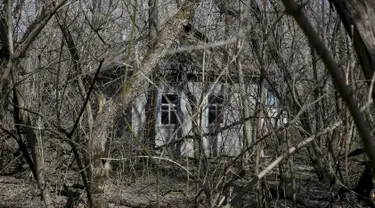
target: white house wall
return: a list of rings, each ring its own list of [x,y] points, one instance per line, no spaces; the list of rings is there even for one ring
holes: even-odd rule
[[[191,121],[189,121],[188,112],[186,105],[187,99],[184,93],[182,93],[179,89],[171,87],[161,86],[158,93],[158,99],[157,101],[158,105],[158,109],[156,127],[156,139],[155,137],[156,146],[160,146],[164,145],[168,143],[172,143],[181,138],[187,135],[191,129]],[[173,125],[169,125],[161,124],[161,114],[159,106],[161,102],[162,95],[163,93],[170,94],[178,94],[180,98],[180,108],[182,116],[181,121],[181,125],[179,126]],[[168,150],[176,148],[180,149],[178,151],[180,154],[187,146],[182,142],[171,146],[173,147],[165,149]]]
[[[145,93],[140,93],[135,100],[135,101],[132,105],[132,126],[133,130],[138,137],[141,138],[143,134],[144,126],[146,118],[145,106],[146,104],[147,98]]]
[[[206,91],[208,91],[212,94],[222,93],[223,97],[227,96],[228,100],[224,104],[224,122],[218,126],[212,126],[208,124],[208,115],[207,100],[208,96],[204,96],[205,100],[201,100],[202,86],[202,82],[189,82],[187,87],[198,103],[202,114],[200,124],[203,129],[202,133],[203,137],[202,143],[207,156],[217,156],[221,155],[234,156],[239,154],[243,149],[243,124],[236,125],[221,132],[214,136],[206,136],[211,132],[217,131],[217,129],[240,121],[241,117],[242,102],[238,84],[232,85],[218,83],[214,86],[207,87]],[[193,121],[198,122],[199,118],[199,112],[193,112],[187,97],[184,92],[180,89],[163,86],[159,89],[158,98],[158,110],[156,128],[156,146],[161,146],[174,141],[183,139],[183,142],[178,143],[171,148],[165,149],[170,151],[174,148],[178,148],[178,153],[182,155],[193,157],[194,153],[193,144],[193,139],[188,136],[193,136]],[[178,128],[174,125],[167,125],[161,124],[161,113],[159,108],[162,93],[177,93],[180,97],[180,108],[182,116],[181,124]],[[136,104],[133,108],[133,127],[136,132],[142,134],[142,126],[145,122],[145,112],[146,96],[143,94],[137,98]],[[255,107],[255,100],[257,93],[257,85],[252,84],[247,87],[246,97],[249,99],[250,106],[253,115]],[[277,110],[270,110],[270,115],[276,114]]]

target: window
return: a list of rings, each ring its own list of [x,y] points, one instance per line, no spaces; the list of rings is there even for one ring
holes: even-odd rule
[[[273,106],[277,105],[277,99],[275,95],[272,91],[268,90],[266,92],[266,105]]]
[[[125,108],[125,110],[124,114],[125,114],[124,118],[125,118],[127,123],[130,125],[132,125],[132,106],[130,105],[129,107]]]
[[[271,0],[264,1],[266,0],[257,0],[257,2],[258,6],[261,11],[269,11],[267,10],[272,9],[272,5],[270,1]]]
[[[210,125],[215,124],[219,124],[223,123],[223,102],[224,100],[222,96],[210,96],[208,102],[208,124]]]
[[[160,104],[161,110],[160,108],[161,114],[161,124],[178,124],[178,113],[179,99],[178,95],[174,94],[162,94],[161,99],[161,106]]]

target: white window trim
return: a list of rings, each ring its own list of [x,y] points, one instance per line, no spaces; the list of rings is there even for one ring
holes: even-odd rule
[[[157,126],[162,127],[175,127],[176,125],[180,125],[178,123],[181,122],[179,116],[181,109],[181,93],[179,93],[175,90],[163,90],[158,92],[158,99],[157,122]],[[169,121],[168,124],[163,124],[162,121],[162,108],[163,104],[162,103],[162,99],[163,95],[177,95],[178,99],[178,102],[176,106],[177,119],[177,124],[170,124],[170,119],[171,119],[170,115],[171,111],[171,104],[166,105],[164,106],[168,106],[168,117]]]

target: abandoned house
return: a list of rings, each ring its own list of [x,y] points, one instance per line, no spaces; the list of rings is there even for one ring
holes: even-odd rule
[[[138,96],[134,98],[131,106],[124,110],[124,115],[116,129],[116,137],[120,137],[131,128],[131,135],[136,137],[150,148],[160,152],[166,149],[166,154],[194,156],[194,141],[201,138],[201,144],[207,156],[214,157],[222,155],[232,156],[237,155],[243,150],[246,144],[250,144],[254,140],[252,132],[245,140],[244,135],[244,121],[250,120],[251,126],[250,132],[256,131],[253,127],[256,121],[255,114],[257,102],[260,98],[259,78],[260,74],[254,65],[243,59],[242,73],[239,73],[237,64],[229,54],[226,48],[211,48],[204,50],[177,50],[186,45],[197,45],[197,35],[185,33],[171,50],[170,54],[161,61],[147,84],[139,92]],[[97,86],[105,95],[108,99],[121,90],[121,84],[133,71],[120,64],[112,64],[104,68],[97,82]],[[262,116],[268,119],[262,119],[262,128],[265,132],[279,124],[283,121],[279,114],[279,101],[271,89],[266,84],[263,91],[263,99],[264,107]],[[247,103],[248,114],[244,114],[244,103]],[[237,59],[242,59],[241,55]]]

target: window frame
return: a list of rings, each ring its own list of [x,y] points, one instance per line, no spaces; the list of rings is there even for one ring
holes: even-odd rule
[[[276,107],[278,106],[278,100],[274,92],[273,92],[268,89],[266,91],[265,99],[265,103],[267,106],[271,106]]]
[[[181,109],[180,108],[181,100],[181,96],[179,93],[173,92],[161,92],[159,93],[158,112],[158,125],[165,126],[172,126],[179,125],[181,119],[180,116]],[[174,102],[167,97],[170,96],[176,96],[174,100]],[[164,115],[167,115],[167,123],[164,118],[163,120]]]
[[[206,126],[210,127],[224,124],[225,118],[224,120],[224,115],[225,111],[224,104],[225,96],[223,95],[212,94],[214,95],[209,95],[208,98],[206,108]],[[211,121],[211,117],[213,114],[215,118],[212,120]],[[211,101],[214,100],[215,102]]]

